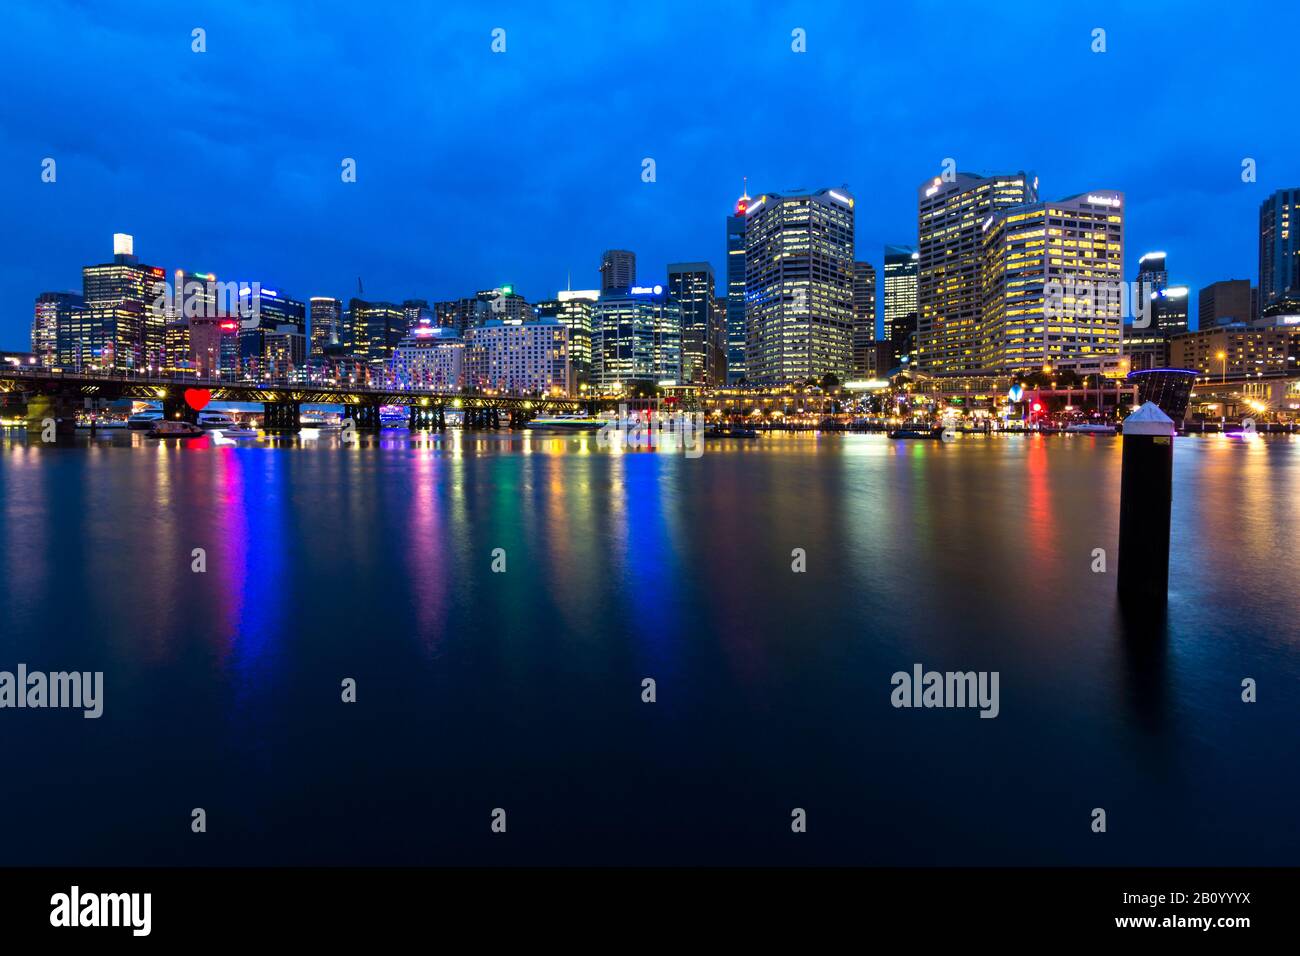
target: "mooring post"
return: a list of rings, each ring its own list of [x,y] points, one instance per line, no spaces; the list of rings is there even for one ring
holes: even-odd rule
[[[1121,598],[1137,597],[1162,604],[1167,600],[1171,526],[1173,439],[1176,432],[1173,420],[1149,400],[1123,422],[1119,547],[1117,575]]]

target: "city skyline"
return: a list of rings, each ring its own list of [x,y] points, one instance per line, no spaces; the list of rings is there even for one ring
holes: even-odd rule
[[[487,18],[413,14],[408,36],[340,9],[361,42],[343,77],[326,67],[344,52],[292,12],[256,27],[228,10],[186,13],[206,30],[206,53],[191,52],[190,22],[159,16],[117,38],[123,54],[108,75],[94,53],[103,31],[121,31],[110,12],[66,26],[42,11],[22,10],[23,26],[65,51],[72,68],[40,69],[38,41],[13,52],[18,80],[4,114],[19,133],[0,146],[14,177],[11,215],[25,226],[21,242],[13,232],[0,271],[0,344],[25,349],[37,293],[76,289],[80,265],[104,261],[104,238],[117,231],[135,235],[142,262],[273,282],[299,299],[353,296],[360,276],[367,300],[453,299],[508,284],[536,303],[565,287],[598,288],[601,252],[625,247],[637,255],[638,275],[661,283],[671,262],[708,261],[725,292],[725,222],[745,184],[751,195],[846,185],[858,199],[855,258],[882,269],[885,244],[916,244],[915,186],[951,157],[962,172],[1022,169],[1038,175],[1043,196],[1064,196],[1104,183],[1128,196],[1125,276],[1133,277],[1136,255],[1153,248],[1169,252],[1171,280],[1198,290],[1220,280],[1258,278],[1259,203],[1300,178],[1282,125],[1266,123],[1267,105],[1245,78],[1209,60],[1194,75],[1146,72],[1146,45],[1200,42],[1204,32],[1263,57],[1286,31],[1253,31],[1209,8],[1178,23],[1151,9],[1094,17],[1107,32],[1107,52],[1090,50],[1092,24],[1062,12],[1035,10],[1034,31],[1049,58],[1113,103],[1197,104],[1161,120],[1161,135],[1135,141],[1132,121],[1088,121],[1114,135],[1081,137],[1074,122],[1039,124],[1040,138],[1028,143],[1017,118],[989,110],[999,91],[960,81],[962,65],[1006,50],[1014,9],[989,12],[978,23],[903,10],[841,22],[834,11],[792,8],[745,17],[740,50],[720,41],[738,36],[736,20],[705,12],[681,35],[649,13],[624,12],[601,28],[575,15],[561,28],[523,12]],[[752,74],[745,96],[837,130],[836,148],[811,148],[786,125],[737,117],[735,135],[716,129],[744,67]],[[112,101],[146,93],[157,104],[160,131],[146,150],[125,146]],[[597,123],[520,105],[575,100],[571,84],[592,73],[620,77],[609,90],[583,90]],[[906,59],[890,50],[889,37],[923,27],[947,56]],[[1025,111],[1067,116],[1054,84],[1034,82],[1023,90]],[[865,94],[857,107],[802,98],[847,74]],[[266,94],[231,65],[265,66],[272,51],[289,80]],[[944,91],[942,124],[896,92],[909,87]],[[702,113],[698,124],[658,122],[684,90],[692,90]],[[384,115],[410,114],[413,122],[397,129],[377,129],[364,104],[379,94],[392,100]],[[58,126],[90,106],[104,117],[89,135],[70,143]],[[670,77],[653,65],[673,49],[713,51]],[[176,84],[147,84],[147,63],[177,78]],[[355,157],[358,181],[342,183],[338,164]],[[506,53],[491,53],[491,30],[506,28]],[[807,53],[790,50],[793,28],[807,30]],[[44,158],[57,161],[57,181],[41,182]],[[1245,157],[1256,162],[1258,182],[1241,182]],[[432,60],[415,49],[423,42],[445,54]],[[1226,119],[1200,124],[1218,102]],[[646,158],[654,160],[655,181],[642,181]],[[368,70],[386,53],[394,69]],[[589,42],[606,31],[618,44]],[[473,90],[452,102],[447,90]],[[575,62],[560,63],[558,44]]]

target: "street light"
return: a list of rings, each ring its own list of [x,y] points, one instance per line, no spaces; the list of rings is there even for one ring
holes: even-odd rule
[[[1226,351],[1218,351],[1216,357],[1222,362],[1222,367],[1221,384],[1226,384]]]

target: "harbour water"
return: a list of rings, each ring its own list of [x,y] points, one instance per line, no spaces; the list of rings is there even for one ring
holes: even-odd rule
[[[164,445],[123,431],[46,447],[12,431],[0,439],[0,669],[103,671],[103,716],[51,709],[0,709],[0,864],[496,864],[500,863],[1291,864],[1300,856],[1300,595],[1294,554],[1300,537],[1300,437],[1176,439],[1171,592],[1163,623],[1124,621],[1114,598],[1121,439],[1109,435],[960,437],[956,442],[892,442],[879,435],[767,435],[758,440],[710,442],[703,456],[597,450],[593,436],[387,432],[343,448],[336,434],[213,446],[211,437]],[[891,707],[891,674],[924,669],[999,672],[1000,713]],[[791,833],[792,809],[807,811],[807,833]],[[192,809],[206,810],[207,833],[191,832]],[[507,833],[490,831],[493,809],[507,811]],[[1242,702],[1242,679],[1257,681],[1258,702]],[[1107,832],[1092,832],[1092,809],[1106,809]],[[357,702],[341,702],[344,679],[356,680]],[[642,702],[644,678],[655,680],[656,702]],[[794,549],[804,549],[807,571],[793,573]]]

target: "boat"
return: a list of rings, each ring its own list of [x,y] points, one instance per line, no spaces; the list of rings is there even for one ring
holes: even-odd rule
[[[191,422],[179,420],[174,421],[158,420],[147,433],[148,438],[189,438],[202,436],[206,433],[204,429]]]
[[[149,409],[132,415],[127,419],[126,428],[133,430],[140,430],[151,429],[159,422],[163,420],[163,413],[156,409]]]
[[[754,439],[759,438],[759,433],[756,429],[740,426],[711,426],[706,428],[704,434],[704,438],[721,438]]]
[[[343,427],[340,421],[326,418],[314,417],[300,417],[300,426],[302,429],[325,430],[339,430]]]
[[[535,430],[578,431],[601,429],[610,420],[593,416],[570,414],[563,414],[552,416],[539,416],[526,423],[525,428]]]
[[[258,433],[257,429],[247,422],[235,422],[232,426],[220,429],[223,436],[229,438],[258,438]]]
[[[1107,424],[1093,423],[1079,423],[1067,426],[1064,430],[1068,433],[1080,433],[1113,434],[1117,431],[1116,426]]]
[[[197,418],[197,425],[206,430],[224,430],[236,427],[238,423],[227,414],[220,412],[199,412]]]
[[[905,426],[891,429],[886,433],[889,439],[941,439],[944,431],[943,427],[936,427],[932,428]]]

